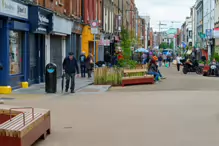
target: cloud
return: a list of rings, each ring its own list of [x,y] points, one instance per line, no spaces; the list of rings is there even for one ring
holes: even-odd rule
[[[140,15],[149,15],[151,18],[151,24],[154,29],[158,29],[158,25],[159,21],[163,21],[167,23],[169,25],[166,27],[171,27],[171,25],[170,21],[179,21],[183,22],[188,15],[189,17],[190,12],[190,8],[194,5],[196,0],[135,0]],[[176,24],[175,27],[178,27],[182,24]]]

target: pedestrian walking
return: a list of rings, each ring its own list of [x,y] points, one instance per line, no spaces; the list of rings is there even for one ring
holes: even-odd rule
[[[163,58],[161,54],[160,54],[158,58],[158,63],[160,68],[162,65]]]
[[[70,52],[68,57],[65,58],[63,62],[63,68],[65,72],[66,82],[66,86],[65,91],[68,92],[70,81],[71,79],[71,85],[70,90],[71,88],[71,93],[75,93],[75,76],[77,71],[77,77],[79,73],[79,71],[78,64],[76,58],[74,57],[74,53]]]
[[[142,64],[146,64],[147,62],[146,63],[147,59],[147,55],[148,54],[144,53],[142,55]]]
[[[176,57],[177,65],[177,71],[180,72],[180,67],[182,63],[181,62],[182,58],[181,55],[179,55]]]
[[[167,61],[169,65],[168,67],[170,67],[171,61],[171,56],[169,54],[167,57]]]
[[[83,53],[80,55],[80,62],[81,76],[83,78],[85,78],[86,74],[85,76],[86,72],[86,59],[85,52],[81,52]]]
[[[88,74],[88,78],[89,78],[93,77],[91,75],[94,64],[93,59],[93,55],[90,53],[87,58],[86,61],[86,66]]]
[[[166,63],[167,57],[164,53],[163,55],[163,61],[165,65]]]
[[[110,66],[111,58],[111,56],[109,52],[107,50],[104,56],[104,59],[106,66]]]

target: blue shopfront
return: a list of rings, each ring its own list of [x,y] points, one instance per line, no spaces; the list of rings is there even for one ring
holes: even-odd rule
[[[29,66],[30,70],[29,71],[29,83],[32,84],[37,83],[44,82],[44,78],[45,60],[45,51],[46,46],[45,45],[45,38],[50,32],[52,28],[52,15],[53,15],[52,11],[48,10],[38,6],[29,6],[29,20],[30,24],[29,43],[30,61]]]
[[[28,61],[29,63],[28,56],[28,40],[29,24],[27,23],[28,19],[28,7],[25,5],[9,0],[5,1],[1,1],[0,10],[0,61],[3,65],[4,69],[0,71],[0,94],[7,93],[5,94],[10,93],[12,88],[17,88],[21,87],[21,83],[23,82],[25,83],[28,79],[29,74],[28,69],[29,71]]]

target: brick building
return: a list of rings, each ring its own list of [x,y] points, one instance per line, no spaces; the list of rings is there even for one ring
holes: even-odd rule
[[[82,42],[82,49],[86,54],[87,56],[90,52],[91,53],[94,55],[94,48],[96,49],[96,60],[98,60],[98,42],[96,42],[95,47],[94,46],[94,36],[91,32],[90,23],[93,21],[97,21],[99,25],[99,30],[102,30],[103,25],[102,21],[103,23],[103,1],[101,0],[83,0],[82,9],[82,23],[84,26],[83,25]],[[98,41],[100,38],[100,36],[97,36]]]
[[[150,41],[149,39],[150,44],[151,45],[149,45],[152,50],[154,46],[154,34],[152,26],[150,29]]]

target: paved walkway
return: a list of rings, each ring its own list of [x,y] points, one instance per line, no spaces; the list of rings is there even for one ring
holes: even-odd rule
[[[65,96],[60,96],[48,98],[36,98],[36,100],[17,100],[5,101],[6,105],[29,106],[50,109],[52,121],[52,134],[44,141],[40,141],[34,146],[218,146],[219,142],[219,97],[219,90],[217,90],[219,81],[218,78],[210,78],[199,76],[192,74],[184,75],[177,72],[174,68],[170,69],[163,68],[162,72],[168,77],[162,84],[141,86],[130,86],[124,90],[120,90],[117,92],[103,92],[99,94],[90,94],[98,90],[87,88],[78,90],[78,94],[68,94]],[[81,91],[87,92],[87,94],[80,94]],[[202,90],[204,86],[206,90]],[[177,90],[182,88],[182,90]]]
[[[35,84],[26,89],[18,89],[13,91],[13,94],[45,94],[45,83],[40,83],[42,84]],[[75,91],[81,90],[80,89],[92,84],[93,82],[93,78],[90,79],[86,78],[76,78],[75,85]],[[57,84],[57,93],[61,93],[62,92],[61,89],[61,79],[58,79]],[[65,91],[65,86],[64,89]]]
[[[186,75],[181,72],[178,72],[175,66],[171,66],[173,67],[167,68],[164,67],[160,68],[161,72],[167,79],[161,81],[160,83],[152,85],[141,85],[125,86],[124,88],[120,87],[115,87],[110,90],[112,92],[133,92],[158,91],[208,91],[210,90],[215,91],[219,91],[219,77],[205,77],[201,75],[197,75],[196,73],[189,73]]]

